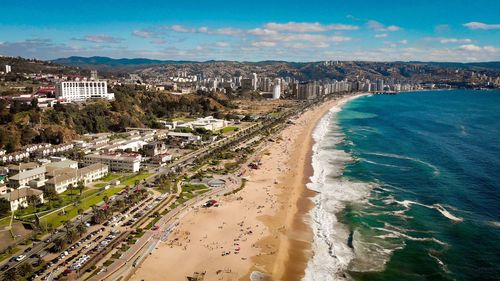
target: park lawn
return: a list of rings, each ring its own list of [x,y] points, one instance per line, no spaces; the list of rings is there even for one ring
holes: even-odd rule
[[[121,185],[126,186],[130,186],[134,185],[136,181],[141,181],[147,178],[153,174],[150,173],[141,173],[130,176],[126,176],[120,179]]]
[[[229,133],[234,131],[238,129],[238,127],[233,126],[229,126],[227,127],[226,127],[222,129],[222,133]]]
[[[72,219],[78,215],[78,209],[80,208],[85,211],[91,208],[91,206],[99,204],[99,203],[103,202],[104,195],[110,197],[115,194],[122,190],[122,188],[110,188],[106,190],[96,194],[96,195],[85,198],[81,200],[81,204],[78,206],[70,206],[65,209],[66,213],[65,215],[61,215],[57,212],[44,217],[40,220],[42,224],[52,224],[52,228],[56,228],[63,224],[64,222]]]
[[[109,184],[107,183],[97,183],[99,184],[95,184],[94,187],[97,188],[102,188],[106,186],[107,185]]]
[[[182,187],[182,191],[185,192],[192,192],[198,190],[207,189],[209,188],[205,185],[201,184],[183,184]]]
[[[121,177],[122,176],[114,173],[108,173],[107,175],[99,180],[99,182],[110,182]]]
[[[75,190],[68,190],[58,195],[62,202],[55,206],[49,207],[48,201],[46,200],[45,204],[36,208],[31,205],[26,208],[21,209],[16,211],[16,216],[21,217],[31,215],[35,213],[48,212],[67,205],[71,204],[75,201],[75,197],[79,195],[79,191]],[[95,189],[85,189],[82,193],[82,198],[86,198],[93,195],[99,191]]]

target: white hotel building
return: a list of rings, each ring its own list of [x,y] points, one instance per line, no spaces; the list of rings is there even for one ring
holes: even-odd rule
[[[56,96],[59,100],[59,98],[64,99],[70,102],[81,101],[85,101],[89,99],[101,99],[114,100],[114,94],[107,91],[107,81],[64,81],[66,82],[61,82],[56,85]]]

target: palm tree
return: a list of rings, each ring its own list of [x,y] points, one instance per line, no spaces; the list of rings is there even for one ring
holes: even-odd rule
[[[58,198],[58,196],[54,189],[45,189],[44,192],[44,198],[47,198],[49,202],[49,207],[52,207],[52,202]]]
[[[64,221],[63,223],[63,227],[64,227],[66,232],[70,232],[69,231],[72,225],[71,226],[71,222],[67,220],[68,221]]]
[[[77,212],[78,212],[79,217],[80,215],[80,220],[82,223],[83,219],[83,209],[82,208],[78,208]]]
[[[73,184],[69,184],[68,186],[68,190],[70,190],[71,191],[71,195],[73,195],[73,192],[72,192],[74,189],[74,188]]]
[[[21,276],[25,276],[30,275],[33,271],[33,267],[30,262],[25,262],[19,266],[18,271]]]
[[[79,181],[77,184],[77,189],[79,190],[80,198],[82,194],[82,193],[85,188],[84,182],[83,181]]]
[[[53,246],[52,248],[53,252],[58,252],[62,250],[65,246],[66,244],[66,240],[60,236],[53,241]]]
[[[87,229],[85,225],[82,223],[81,223],[77,225],[76,228],[77,232],[80,237],[84,234],[85,234]]]

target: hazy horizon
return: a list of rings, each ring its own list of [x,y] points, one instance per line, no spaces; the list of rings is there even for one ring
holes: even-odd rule
[[[500,24],[497,12],[500,8],[500,1],[480,0],[472,2],[463,0],[421,1],[417,4],[388,1],[366,1],[350,2],[317,0],[308,2],[296,1],[255,1],[250,4],[236,2],[214,1],[203,3],[146,0],[139,3],[132,1],[92,1],[68,3],[59,0],[44,2],[28,0],[21,3],[8,2],[1,4],[6,12],[0,20],[0,54],[50,60],[72,56],[92,56],[200,61],[215,60],[248,61],[252,62],[270,60],[301,62],[320,61],[324,60],[469,62],[500,61]]]

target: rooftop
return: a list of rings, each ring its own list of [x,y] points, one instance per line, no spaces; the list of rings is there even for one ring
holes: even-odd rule
[[[9,178],[12,180],[18,180],[16,181],[22,180],[27,178],[32,177],[36,175],[43,174],[46,172],[46,167],[42,166],[43,167],[40,167],[23,172],[16,174]]]
[[[34,195],[38,195],[43,194],[43,192],[39,190],[30,188],[20,188],[14,190],[9,193],[2,195],[0,195],[0,197],[4,198],[10,202],[13,201],[20,199],[18,198],[23,198]]]

